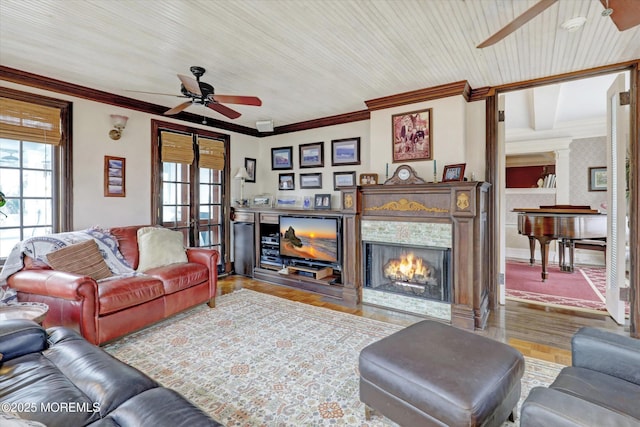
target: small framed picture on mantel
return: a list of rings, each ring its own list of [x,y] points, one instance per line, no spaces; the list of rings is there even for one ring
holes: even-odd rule
[[[460,164],[446,165],[444,169],[443,173],[442,182],[460,181],[464,181],[464,173],[466,164],[462,163]]]

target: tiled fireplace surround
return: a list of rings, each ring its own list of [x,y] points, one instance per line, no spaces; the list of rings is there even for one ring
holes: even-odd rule
[[[399,295],[356,285],[359,300],[366,304],[381,306],[443,320],[466,329],[484,329],[489,312],[489,288],[487,211],[488,193],[491,184],[481,182],[445,182],[447,183],[400,185],[378,185],[344,189],[341,194],[343,211],[353,213],[353,226],[360,246],[353,257],[361,280],[355,280],[362,285],[366,277],[365,245],[369,242],[383,242],[411,247],[451,248],[450,265],[451,277],[450,302]]]
[[[364,247],[363,251],[365,255],[363,261],[365,269],[370,268],[367,264],[367,246],[380,244],[397,246],[403,248],[410,252],[424,250],[428,250],[432,248],[445,249],[451,248],[452,240],[452,229],[451,224],[444,224],[428,222],[381,221],[361,220],[361,236]],[[369,286],[368,279],[376,274],[368,274],[365,270],[362,293],[362,303],[371,304],[451,321],[451,305],[449,301],[438,301],[379,290]],[[439,283],[440,286],[449,287],[450,283]]]

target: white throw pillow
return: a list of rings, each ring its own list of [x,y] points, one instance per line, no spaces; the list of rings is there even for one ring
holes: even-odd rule
[[[139,255],[139,262],[137,271],[143,272],[152,268],[163,266],[176,263],[184,263],[188,262],[186,252],[183,243],[183,234],[177,231],[164,228],[154,227],[141,227],[137,232]]]

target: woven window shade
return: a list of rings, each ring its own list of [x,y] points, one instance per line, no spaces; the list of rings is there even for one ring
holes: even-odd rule
[[[42,143],[54,145],[60,145],[62,140],[61,129],[61,113],[60,109],[8,98],[0,97],[0,137],[10,139]]]
[[[194,159],[193,142],[191,135],[187,135],[169,132],[161,132],[161,157],[163,162],[179,163],[184,164],[192,164]]]
[[[225,163],[224,152],[224,143],[221,141],[204,138],[198,138],[199,156],[199,166],[202,168],[207,168],[217,170],[224,170]]]

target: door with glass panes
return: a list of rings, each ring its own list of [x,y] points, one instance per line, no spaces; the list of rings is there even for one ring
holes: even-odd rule
[[[210,134],[204,135],[192,132],[182,132],[171,129],[158,129],[158,156],[161,173],[157,181],[159,200],[157,208],[158,217],[157,222],[165,227],[183,232],[186,246],[213,248],[220,252],[219,272],[223,272],[224,268],[229,239],[227,227],[225,223],[225,203],[229,176],[226,155],[229,138],[224,135]]]

